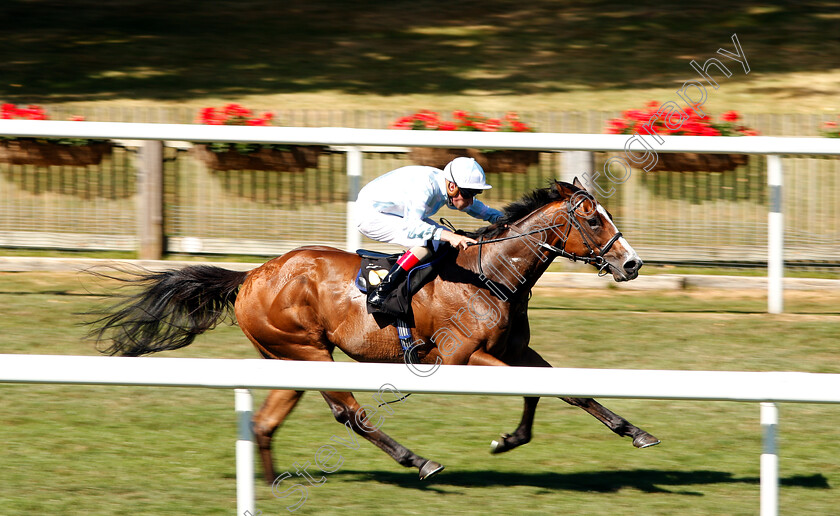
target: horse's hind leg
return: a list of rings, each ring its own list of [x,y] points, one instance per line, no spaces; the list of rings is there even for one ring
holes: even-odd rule
[[[263,468],[265,481],[271,485],[276,477],[271,454],[271,446],[272,436],[292,410],[303,395],[304,391],[284,390],[271,390],[259,411],[254,416],[252,422],[253,431],[258,447]]]
[[[367,419],[366,413],[350,392],[322,392],[323,396],[329,405],[337,421],[341,423],[380,448],[400,464],[407,467],[414,467],[418,468],[421,480],[431,477],[444,469],[440,464],[426,459],[417,455],[394,440],[386,434],[378,429],[377,424],[381,426],[381,417],[374,422]]]

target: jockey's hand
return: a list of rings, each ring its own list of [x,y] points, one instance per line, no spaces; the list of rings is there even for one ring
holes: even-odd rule
[[[447,242],[451,245],[456,248],[463,249],[467,249],[469,243],[477,243],[476,240],[466,236],[457,234],[447,230],[444,230],[441,235],[441,239]]]

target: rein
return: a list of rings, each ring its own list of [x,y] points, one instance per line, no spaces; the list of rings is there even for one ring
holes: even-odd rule
[[[596,253],[597,246],[586,233],[575,216],[575,211],[585,199],[581,199],[574,207],[568,200],[568,213],[569,227],[562,239],[564,247],[573,226],[577,230],[589,252],[586,256],[577,255],[569,252],[562,248],[543,242],[539,242],[539,246],[546,249],[555,254],[575,262],[579,261],[594,265],[599,268],[598,276],[607,275],[609,266],[604,257],[618,239],[622,237],[620,230]],[[546,227],[511,236],[484,240],[482,236],[477,243],[469,243],[468,246],[478,246],[478,264],[479,274],[485,276],[482,269],[481,252],[484,245],[509,240],[521,238],[552,229],[563,227],[563,224],[555,224]]]

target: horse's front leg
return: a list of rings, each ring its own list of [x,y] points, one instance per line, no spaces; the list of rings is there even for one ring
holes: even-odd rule
[[[562,400],[570,404],[581,408],[603,423],[614,432],[621,436],[628,436],[633,438],[633,445],[638,448],[645,448],[659,444],[659,440],[647,432],[637,427],[591,398],[577,398],[561,397]]]
[[[520,423],[516,430],[511,434],[502,434],[499,439],[491,441],[491,453],[496,454],[505,452],[530,442],[532,435],[532,429],[536,408],[539,401],[539,397],[525,397],[523,413]],[[469,365],[502,366],[507,366],[508,364],[482,350],[478,350],[472,354],[469,360]]]
[[[612,431],[621,436],[628,436],[633,438],[633,445],[638,448],[645,448],[661,443],[656,437],[637,427],[591,398],[583,398],[561,397],[562,400],[574,406],[580,407],[600,421]],[[537,367],[552,367],[538,353],[528,347],[521,360],[514,365]]]
[[[499,439],[491,441],[491,454],[497,454],[502,453],[530,442],[532,435],[532,430],[536,408],[540,398],[538,397],[525,397],[523,413],[520,423],[516,430],[511,434],[502,434]]]

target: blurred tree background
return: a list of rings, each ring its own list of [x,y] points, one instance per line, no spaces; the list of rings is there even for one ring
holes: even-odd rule
[[[328,0],[287,1],[267,0],[112,0],[6,0],[0,4],[0,17],[5,21],[0,49],[0,101],[20,103],[124,103],[208,105],[221,100],[234,100],[258,107],[336,108],[451,109],[626,109],[649,99],[670,100],[683,81],[696,77],[689,60],[705,61],[721,47],[732,50],[731,34],[737,33],[752,69],[748,76],[737,62],[724,59],[734,74],[710,94],[709,107],[760,112],[824,112],[836,109],[840,80],[840,1],[756,2],[711,1],[684,3],[597,1],[550,1],[472,0],[457,2],[404,0],[347,2]]]

